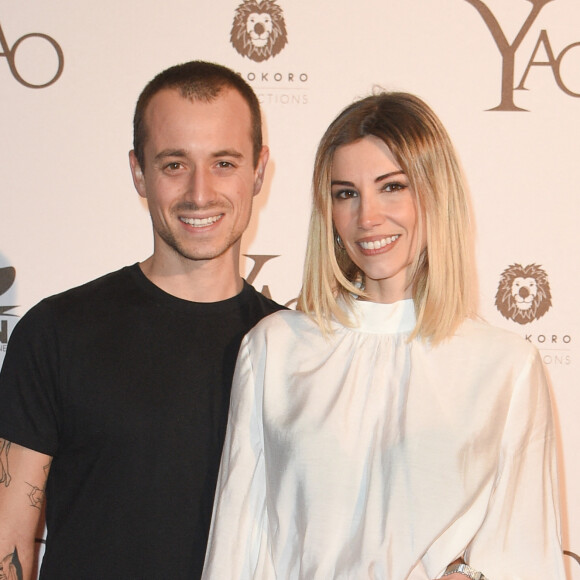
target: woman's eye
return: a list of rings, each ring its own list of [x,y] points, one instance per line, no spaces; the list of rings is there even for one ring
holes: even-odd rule
[[[339,190],[334,193],[334,197],[337,199],[347,199],[359,196],[357,192],[353,190]]]
[[[391,183],[386,183],[383,188],[384,191],[389,192],[394,192],[402,190],[406,188],[407,186],[406,184],[398,182],[389,182]]]

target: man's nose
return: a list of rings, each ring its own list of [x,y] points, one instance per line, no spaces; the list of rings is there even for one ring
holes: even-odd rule
[[[213,187],[213,182],[209,173],[209,171],[203,168],[196,168],[192,172],[189,180],[187,194],[187,199],[195,204],[197,207],[202,208],[208,205],[215,197],[215,193]]]

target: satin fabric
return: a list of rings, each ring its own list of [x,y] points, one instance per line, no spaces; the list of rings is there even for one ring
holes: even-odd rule
[[[279,312],[263,320],[243,341],[235,373],[228,430],[224,449],[203,579],[311,579],[421,580],[439,577],[447,565],[460,555],[492,580],[565,579],[561,547],[554,430],[548,388],[539,355],[532,345],[515,335],[475,321],[466,321],[453,338],[436,347],[408,337],[416,322],[411,299],[389,305],[355,301],[355,328],[335,325],[334,333],[326,338],[306,315],[292,311]]]

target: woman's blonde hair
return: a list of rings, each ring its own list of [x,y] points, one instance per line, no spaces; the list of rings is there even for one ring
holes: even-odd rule
[[[351,324],[349,314],[340,304],[351,305],[356,296],[364,296],[364,275],[337,242],[332,219],[331,178],[333,158],[337,148],[368,136],[375,136],[385,143],[406,175],[416,196],[419,237],[415,256],[409,271],[408,283],[412,290],[417,322],[410,338],[419,337],[436,343],[452,335],[461,322],[475,313],[472,291],[474,281],[472,233],[469,202],[459,163],[449,136],[440,121],[427,104],[417,97],[407,93],[394,92],[372,95],[350,105],[331,123],[318,146],[313,175],[313,201],[304,271],[303,286],[298,301],[298,308],[309,314],[325,332],[330,331],[330,323],[333,318],[346,325]],[[422,240],[422,231],[426,231],[426,240]]]

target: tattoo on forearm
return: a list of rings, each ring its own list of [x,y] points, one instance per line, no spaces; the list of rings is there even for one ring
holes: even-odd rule
[[[11,478],[9,470],[8,455],[11,444],[11,442],[6,440],[7,439],[0,438],[0,483],[4,483],[5,487],[9,487]],[[1,578],[0,576],[0,580],[4,580]]]
[[[41,488],[28,482],[25,483],[31,488],[28,494],[29,501],[31,506],[40,510],[42,507],[45,498],[46,480],[47,479],[50,466],[50,462],[43,467],[45,475],[45,479],[43,487]],[[0,580],[2,580],[1,576]]]
[[[0,562],[0,580],[23,580],[23,576],[22,567],[18,557],[17,549],[15,548],[13,552],[5,556]]]
[[[30,501],[30,505],[40,510],[44,501],[45,494],[44,490],[27,482],[26,482],[30,489],[28,496]],[[0,580],[2,580],[1,576]]]

